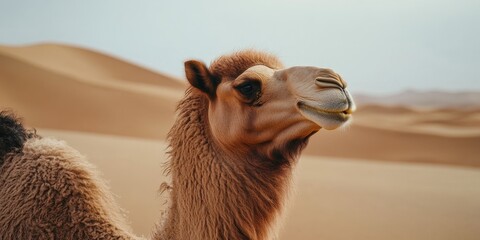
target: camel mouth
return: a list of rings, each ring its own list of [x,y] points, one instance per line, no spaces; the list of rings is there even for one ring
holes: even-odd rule
[[[302,115],[322,128],[329,130],[333,130],[341,126],[351,119],[351,116],[354,110],[350,107],[346,110],[342,109],[336,110],[330,110],[322,109],[317,107],[312,104],[307,103],[303,101],[299,101],[297,104],[298,108],[302,114]]]

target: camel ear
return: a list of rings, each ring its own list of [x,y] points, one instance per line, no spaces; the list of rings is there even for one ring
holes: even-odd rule
[[[185,70],[186,76],[191,85],[196,88],[209,95],[212,99],[215,95],[217,86],[219,81],[212,75],[204,63],[199,61],[194,60],[190,60],[185,62]]]

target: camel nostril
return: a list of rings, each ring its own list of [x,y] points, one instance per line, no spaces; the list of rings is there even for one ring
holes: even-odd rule
[[[316,85],[322,88],[339,88],[343,89],[344,87],[342,83],[340,81],[333,78],[327,77],[317,77],[315,80]]]

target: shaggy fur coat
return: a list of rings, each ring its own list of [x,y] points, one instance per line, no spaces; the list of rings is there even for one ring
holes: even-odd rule
[[[99,179],[95,169],[75,150],[62,141],[38,137],[35,133],[25,130],[19,121],[10,114],[2,112],[0,118],[0,239],[137,239],[129,230],[120,211],[104,182]]]

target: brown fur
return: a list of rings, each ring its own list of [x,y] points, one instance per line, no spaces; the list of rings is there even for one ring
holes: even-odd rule
[[[229,156],[212,140],[209,130],[206,116],[208,105],[206,97],[197,93],[189,92],[184,100],[180,103],[178,119],[169,135],[171,161],[169,167],[172,177],[171,207],[168,220],[164,224],[164,229],[158,232],[154,239],[265,239],[270,233],[269,231],[275,217],[281,210],[284,203],[283,199],[289,186],[291,174],[289,164],[285,161],[276,163],[266,159],[260,159],[254,152],[249,156]],[[288,154],[282,157],[290,157]],[[298,150],[293,147],[292,151]]]
[[[255,149],[250,149],[249,153],[232,153],[227,151],[213,139],[208,120],[209,99],[196,89],[190,89],[179,105],[177,119],[169,134],[171,160],[168,167],[172,177],[171,207],[168,213],[168,217],[153,239],[266,239],[272,236],[272,228],[275,223],[275,219],[281,211],[284,204],[286,193],[290,185],[292,165],[297,154],[306,143],[306,139],[296,139],[284,145],[282,149],[276,149],[271,153],[267,155]],[[214,61],[209,68],[214,75],[225,81],[236,78],[247,69],[258,64],[280,69],[281,63],[274,56],[253,51],[244,51],[235,54],[224,56]]]
[[[214,76],[221,78],[233,79],[237,77],[250,67],[257,65],[264,65],[274,69],[278,69],[283,68],[283,65],[279,59],[273,55],[266,53],[253,50],[244,50],[231,54],[222,56],[213,61],[210,66],[209,69]]]
[[[27,140],[20,152],[7,155],[3,164],[0,169],[0,239],[136,239],[129,231],[112,196],[102,180],[98,179],[95,169],[75,150],[69,147],[63,142],[51,139],[32,138]]]

